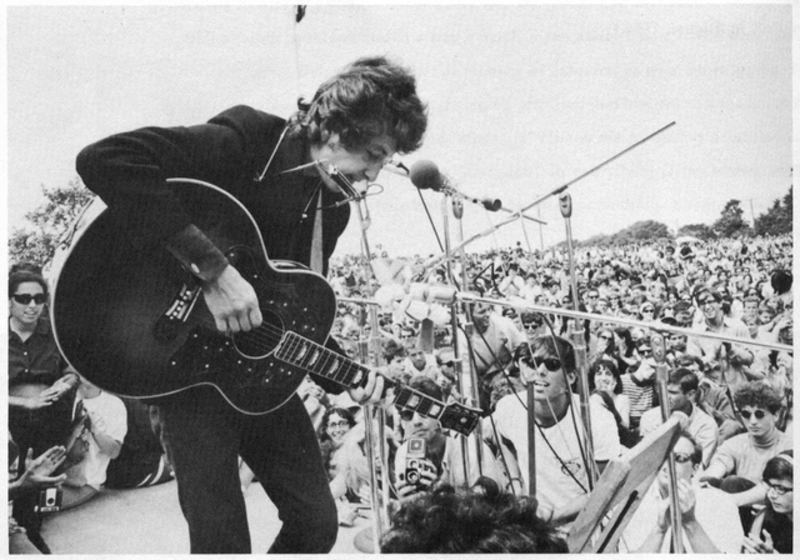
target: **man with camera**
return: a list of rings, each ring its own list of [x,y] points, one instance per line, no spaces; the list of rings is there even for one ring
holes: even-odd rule
[[[448,484],[454,487],[464,487],[473,484],[482,476],[493,479],[500,487],[504,487],[505,479],[502,471],[488,447],[482,443],[482,462],[479,468],[474,440],[468,440],[469,452],[469,471],[465,474],[461,439],[446,436],[438,420],[423,415],[408,409],[399,410],[404,439],[395,456],[394,465],[395,482],[397,495],[401,500],[413,497],[428,490],[435,485]],[[423,394],[438,400],[443,400],[442,389],[435,381],[425,376],[417,376],[411,379],[409,386]]]

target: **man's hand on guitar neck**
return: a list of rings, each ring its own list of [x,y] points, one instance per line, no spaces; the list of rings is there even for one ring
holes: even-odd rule
[[[384,386],[384,378],[373,370],[369,370],[367,380],[363,387],[358,387],[348,390],[350,396],[354,401],[360,405],[376,404],[380,402],[383,396]]]
[[[236,333],[242,331],[247,331],[259,327],[262,323],[263,319],[256,294],[253,288],[239,273],[232,265],[227,265],[219,276],[203,285],[203,293],[207,306],[214,318],[217,329],[221,332]]]

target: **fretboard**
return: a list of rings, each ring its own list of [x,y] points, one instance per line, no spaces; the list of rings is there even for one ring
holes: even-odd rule
[[[287,331],[275,352],[275,357],[289,364],[314,374],[334,381],[348,388],[353,388],[363,385],[370,370],[364,366],[294,332]],[[386,387],[394,387],[393,404],[417,412],[421,415],[439,420],[445,428],[456,430],[466,435],[470,433],[477,423],[480,411],[458,403],[447,405],[416,390],[384,377]]]

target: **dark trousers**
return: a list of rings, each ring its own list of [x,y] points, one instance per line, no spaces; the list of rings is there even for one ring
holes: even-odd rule
[[[335,543],[338,527],[336,508],[322,462],[317,438],[309,418],[299,398],[294,396],[278,410],[265,415],[251,416],[238,413],[212,387],[192,389],[157,403],[163,443],[177,478],[180,505],[188,523],[192,553],[251,553],[251,545],[245,505],[239,482],[238,455],[243,458],[276,506],[283,525],[269,552],[276,553],[326,553]]]

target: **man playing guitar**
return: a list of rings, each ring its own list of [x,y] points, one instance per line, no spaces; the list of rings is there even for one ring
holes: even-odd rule
[[[334,170],[351,181],[374,180],[383,165],[397,152],[406,153],[418,149],[427,123],[426,108],[417,96],[415,79],[407,70],[381,57],[359,59],[319,87],[310,104],[299,103],[300,110],[287,121],[245,106],[236,106],[197,126],[168,128],[149,127],[113,136],[86,147],[78,156],[76,168],[87,186],[103,199],[115,224],[125,233],[130,245],[120,249],[139,253],[166,249],[200,282],[204,302],[219,332],[234,334],[257,330],[266,321],[255,290],[208,234],[191,221],[188,209],[166,180],[171,177],[187,177],[215,184],[237,199],[251,214],[260,231],[269,258],[300,262],[325,275],[329,258],[349,218],[349,208],[328,172]],[[157,399],[165,447],[176,473],[181,507],[189,526],[192,553],[250,553],[250,541],[244,501],[239,486],[237,456],[243,457],[278,509],[283,525],[269,552],[324,553],[335,544],[337,529],[336,511],[313,427],[297,395],[269,414],[245,414],[230,405],[214,388],[201,385]],[[357,403],[378,402],[383,390],[383,379],[370,372],[365,384],[349,391]],[[341,392],[341,388],[326,379],[314,378],[326,391]]]

